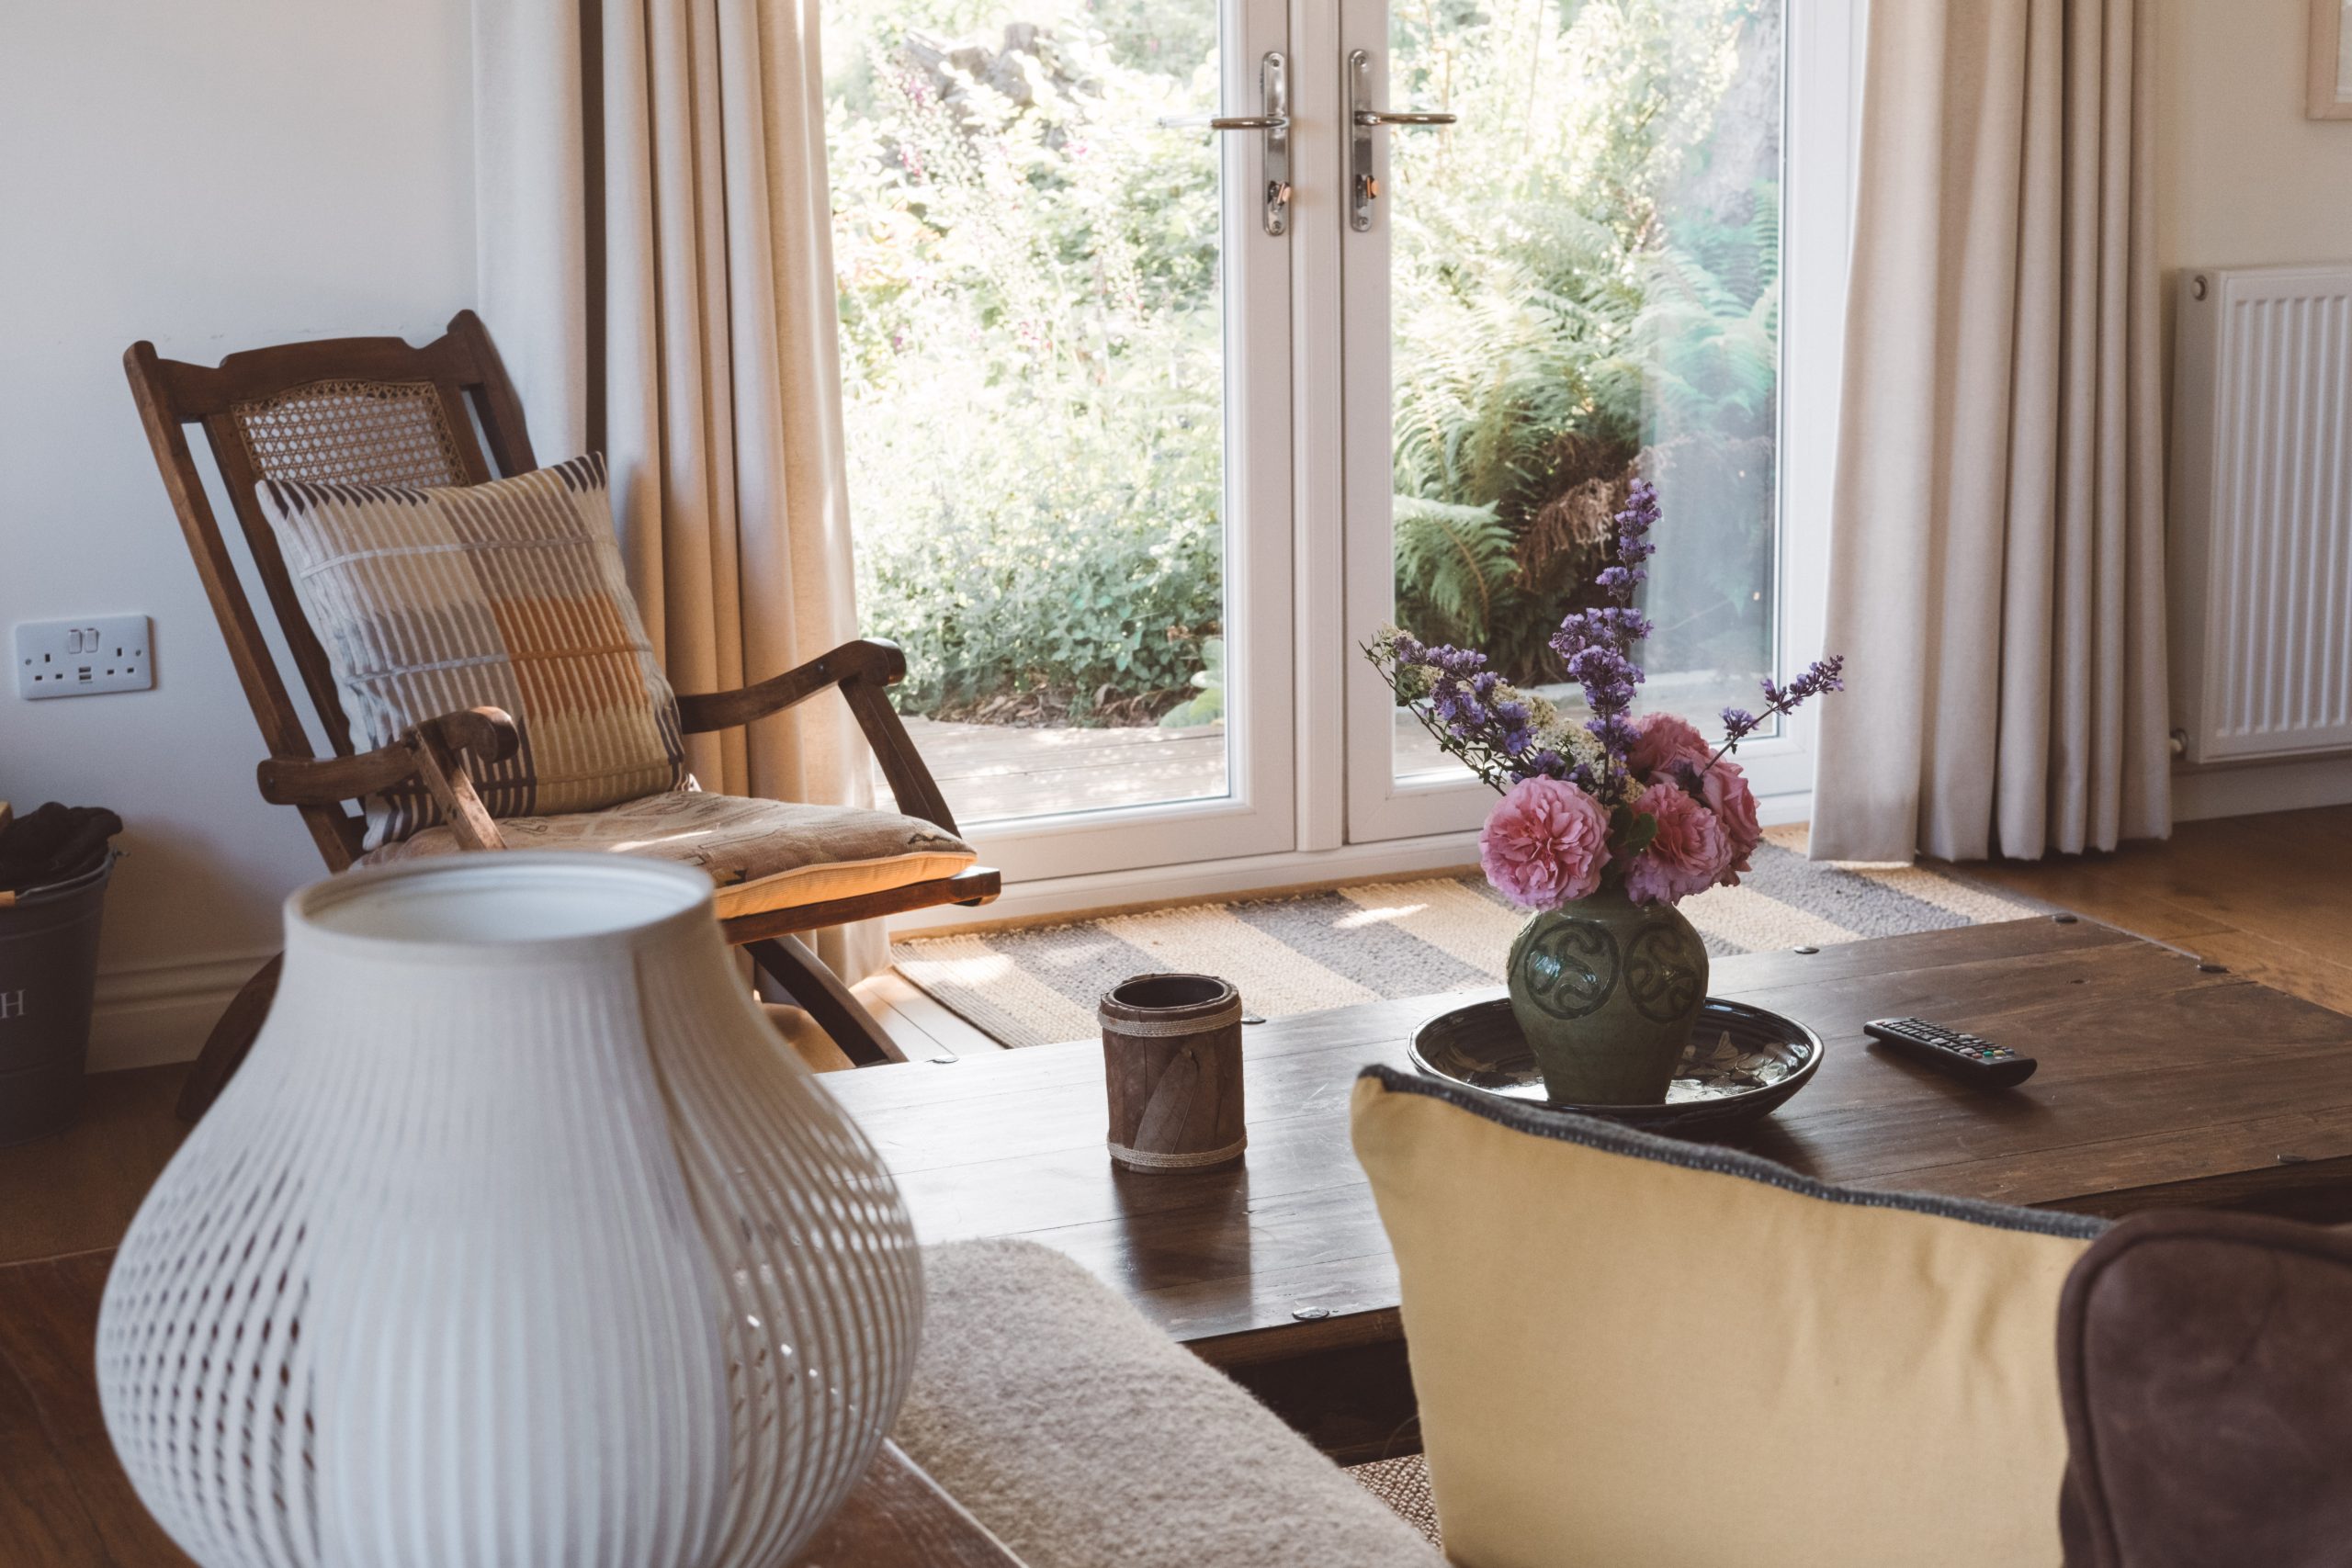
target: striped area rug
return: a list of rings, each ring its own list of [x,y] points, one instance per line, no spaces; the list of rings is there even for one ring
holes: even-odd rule
[[[1252,1011],[1270,1017],[1382,999],[1487,987],[1499,984],[1504,955],[1524,917],[1475,875],[1364,884],[1306,896],[1170,908],[1058,925],[909,941],[893,949],[898,969],[906,979],[1004,1045],[1022,1046],[1093,1036],[1095,1001],[1107,987],[1133,975],[1158,970],[1204,971],[1231,979]],[[1927,868],[1817,863],[1804,859],[1804,827],[1770,829],[1741,886],[1712,889],[1680,905],[1714,954],[1815,945],[2016,919],[2044,912],[2042,907]]]

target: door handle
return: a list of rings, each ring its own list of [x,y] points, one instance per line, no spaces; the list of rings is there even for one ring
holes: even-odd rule
[[[1457,122],[1453,113],[1381,110],[1373,104],[1372,60],[1367,51],[1358,49],[1349,53],[1346,71],[1351,133],[1351,228],[1359,232],[1371,229],[1373,205],[1379,194],[1374,165],[1373,131],[1381,127],[1446,126]]]
[[[1213,117],[1206,121],[1208,129],[1217,131],[1262,131],[1261,156],[1261,222],[1266,234],[1279,238],[1286,232],[1288,208],[1292,199],[1286,60],[1281,51],[1270,51],[1261,60],[1261,115]]]

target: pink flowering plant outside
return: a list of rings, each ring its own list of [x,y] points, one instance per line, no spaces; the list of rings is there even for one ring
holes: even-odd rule
[[[1733,754],[1741,740],[1812,697],[1842,688],[1842,657],[1819,660],[1785,686],[1765,678],[1761,713],[1726,707],[1721,716],[1725,739],[1716,747],[1683,718],[1664,713],[1635,718],[1629,711],[1645,673],[1631,655],[1651,626],[1634,604],[1659,513],[1655,489],[1637,479],[1617,521],[1617,560],[1595,580],[1609,602],[1567,616],[1550,642],[1585,694],[1589,716],[1578,722],[1544,697],[1509,685],[1476,650],[1427,645],[1395,628],[1385,629],[1364,650],[1396,695],[1442,745],[1502,795],[1480,832],[1481,863],[1489,882],[1511,902],[1532,910],[1556,910],[1614,883],[1636,904],[1669,904],[1716,885],[1736,886],[1761,838],[1756,801]]]

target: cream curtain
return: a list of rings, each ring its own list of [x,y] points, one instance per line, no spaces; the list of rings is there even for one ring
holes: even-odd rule
[[[646,621],[679,691],[729,689],[780,672],[855,635],[853,558],[846,503],[816,0],[502,0],[476,6],[477,149],[482,309],[521,389],[542,457],[605,451],[624,549]],[[867,755],[843,704],[827,695],[744,731],[689,738],[693,768],[707,789],[820,803],[871,804]],[[849,980],[887,962],[878,925],[825,935],[820,955]]]
[[[1877,0],[1871,12],[1833,528],[1828,646],[1849,654],[1849,690],[1823,704],[1812,848],[1815,857],[1881,860],[2069,852],[2169,831],[2159,356],[2149,162],[2153,131],[2148,7],[2139,0]]]

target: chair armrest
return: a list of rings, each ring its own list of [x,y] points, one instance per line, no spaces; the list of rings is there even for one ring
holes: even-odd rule
[[[467,752],[492,764],[512,759],[519,750],[521,739],[519,727],[509,714],[495,706],[482,705],[439,716],[418,726],[412,733],[435,734],[450,750]]]
[[[322,758],[270,757],[256,767],[262,796],[275,805],[334,806],[411,784],[429,786],[419,757],[420,747],[433,741],[450,753],[467,752],[492,763],[510,759],[519,748],[520,731],[510,716],[496,707],[478,707],[440,716],[418,725],[394,743],[357,755]]]
[[[724,692],[678,696],[683,732],[692,734],[736,728],[789,707],[828,688],[855,679],[884,688],[904,678],[905,657],[896,645],[876,639],[862,639],[842,644],[816,659],[755,684]]]
[[[905,655],[896,645],[881,639],[861,639],[842,645],[813,660],[756,684],[728,692],[678,697],[683,731],[689,734],[737,728],[795,705],[831,686],[838,686],[875,753],[900,811],[931,822],[950,833],[957,832],[953,815],[885,693],[906,675]]]

